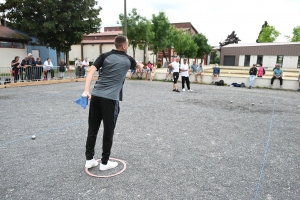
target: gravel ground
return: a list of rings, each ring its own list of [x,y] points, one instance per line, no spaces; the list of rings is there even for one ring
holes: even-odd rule
[[[84,170],[88,109],[84,110],[73,102],[83,91],[84,83],[69,83],[4,89],[0,90],[0,167],[0,199],[266,199],[270,200],[281,199],[300,199],[300,161],[299,157],[300,109],[299,93],[295,92],[276,90],[235,88],[206,85],[192,84],[193,92],[172,93],[172,83],[126,80],[124,87],[124,100],[121,104],[121,109],[115,133],[112,156],[126,161],[127,167],[126,171],[118,176],[106,179],[93,178],[87,175]],[[90,170],[93,174],[104,175],[117,172],[123,168],[121,163],[117,168],[105,173],[96,168]],[[95,159],[101,156],[101,125]],[[32,140],[31,135],[36,135],[36,139]]]

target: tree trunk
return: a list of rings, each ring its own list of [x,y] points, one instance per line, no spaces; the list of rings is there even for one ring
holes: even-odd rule
[[[133,58],[135,61],[135,49],[137,49],[132,46],[133,52]]]
[[[168,63],[168,58],[166,57],[165,50],[161,51],[163,52],[163,57],[167,59],[166,60]]]
[[[158,50],[156,53],[156,65],[158,65]]]
[[[57,59],[57,64],[58,66],[61,60],[60,56],[60,52],[59,49],[56,49]]]
[[[66,63],[69,67],[69,51],[65,52],[66,56]]]

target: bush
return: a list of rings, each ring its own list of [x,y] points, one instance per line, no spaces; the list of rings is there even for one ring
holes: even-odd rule
[[[157,68],[161,68],[161,64],[159,62],[157,65]]]

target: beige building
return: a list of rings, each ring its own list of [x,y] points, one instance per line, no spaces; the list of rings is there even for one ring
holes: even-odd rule
[[[104,32],[98,33],[89,34],[84,36],[81,44],[73,45],[69,54],[69,60],[74,61],[78,58],[88,58],[92,62],[102,53],[109,51],[115,48],[114,45],[114,39],[117,35],[122,34],[121,26],[115,26],[113,27],[105,27]],[[150,49],[141,50],[137,48],[135,52],[135,59],[139,61],[143,61],[144,63],[149,61],[154,62],[156,61],[156,55],[154,55],[152,50]],[[198,33],[194,26],[189,22],[183,22],[181,23],[172,23],[173,26],[178,29],[181,29],[193,35]],[[165,54],[169,61],[173,57],[171,56],[176,56],[176,52],[174,52],[171,48],[165,50]],[[161,64],[167,62],[161,51],[158,55],[158,59]],[[127,54],[133,57],[133,51],[130,45],[127,52]],[[207,62],[208,56],[205,56],[204,61],[205,65]],[[198,63],[201,60],[196,59]]]
[[[105,31],[100,33],[95,33],[84,36],[82,41],[81,44],[75,45],[73,45],[70,52],[69,53],[69,59],[70,61],[74,61],[78,58],[88,58],[91,62],[95,61],[100,54],[106,52],[110,51],[115,48],[114,43],[114,39],[117,35],[122,34],[122,31],[118,30],[117,31],[113,30],[109,30],[109,32],[106,28]],[[140,50],[137,48],[135,52],[135,58],[136,60],[145,62],[148,61],[147,56],[147,52],[144,50]],[[133,56],[133,51],[131,46],[129,46],[128,51],[127,50],[128,55]]]

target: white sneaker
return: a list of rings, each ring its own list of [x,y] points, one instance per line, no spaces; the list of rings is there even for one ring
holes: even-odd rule
[[[108,170],[114,168],[118,166],[118,163],[113,161],[108,161],[106,165],[105,165],[101,163],[100,164],[100,168],[98,168],[102,171]]]
[[[194,90],[191,89],[189,90],[188,91],[188,92],[192,92]]]
[[[98,166],[98,162],[94,159],[90,160],[87,160],[85,166],[85,168],[90,168]]]
[[[184,87],[182,90],[182,91],[186,91]]]

